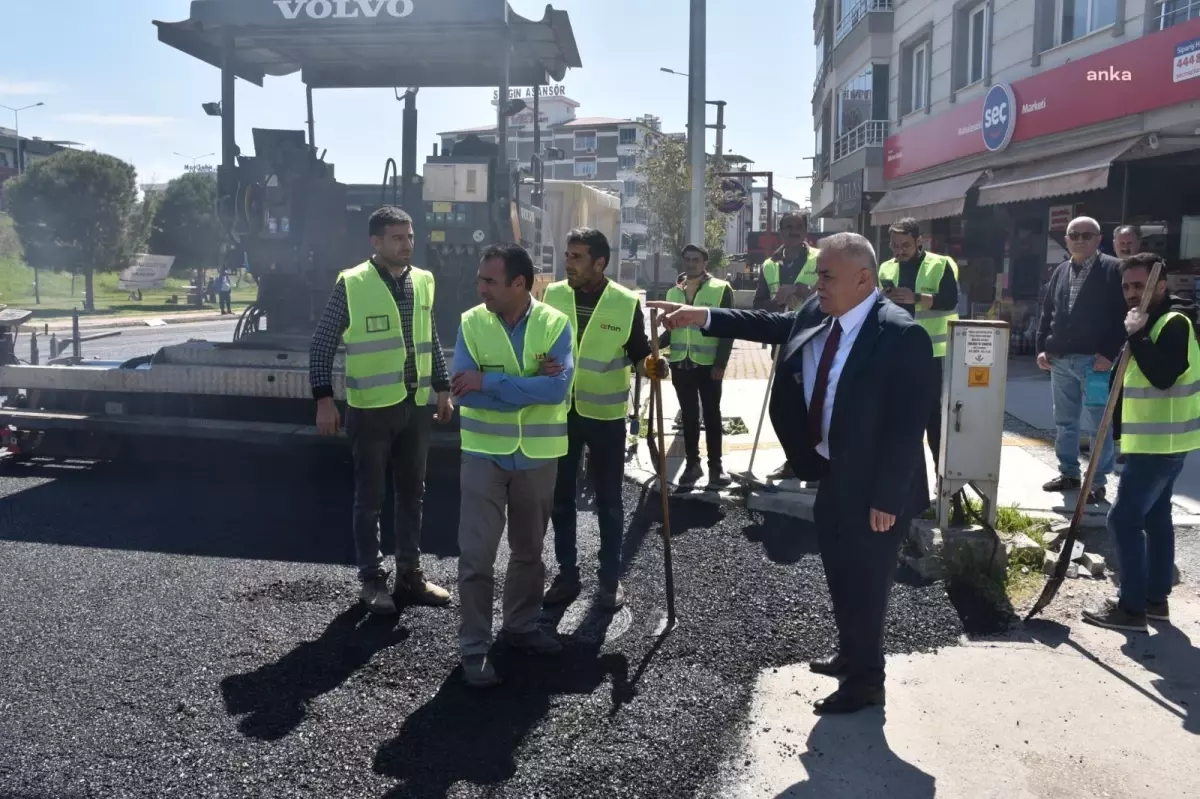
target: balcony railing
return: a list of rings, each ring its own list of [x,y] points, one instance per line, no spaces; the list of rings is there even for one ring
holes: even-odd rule
[[[892,0],[859,0],[841,19],[835,29],[834,40],[835,46],[843,40],[859,22],[863,20],[871,12],[890,12],[894,9]]]
[[[889,124],[887,120],[867,120],[835,140],[833,148],[833,162],[836,162],[866,147],[882,147],[887,137]]]
[[[813,88],[814,95],[818,91],[822,83],[826,77],[832,70],[832,59],[827,53],[822,62],[818,66],[816,70],[816,75]]]
[[[1170,0],[1159,5],[1158,28],[1162,30],[1200,16],[1200,0]]]

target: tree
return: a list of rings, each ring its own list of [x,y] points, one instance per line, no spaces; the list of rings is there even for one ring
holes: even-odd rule
[[[150,239],[150,247],[154,253],[175,256],[177,268],[188,270],[210,268],[217,266],[222,244],[222,230],[216,213],[217,189],[215,175],[201,173],[189,173],[170,181],[156,211]]]
[[[94,152],[66,150],[30,165],[24,175],[6,182],[6,201],[28,264],[37,268],[81,274],[85,277],[85,311],[95,311],[93,276],[95,272],[122,269],[130,263],[134,244],[131,228],[137,203],[136,173],[133,166],[114,157]]]
[[[649,239],[660,242],[660,251],[671,253],[677,256],[688,243],[688,216],[691,168],[688,162],[686,142],[676,138],[660,137],[647,148],[639,166],[647,180],[641,191],[642,201],[647,209],[649,221]],[[719,171],[710,161],[706,176],[706,205],[705,248],[710,252],[710,270],[723,267],[727,256],[724,252],[726,215],[716,209],[721,197]]]

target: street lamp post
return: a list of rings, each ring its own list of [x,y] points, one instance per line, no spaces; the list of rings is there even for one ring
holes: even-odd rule
[[[689,241],[700,246],[705,243],[705,174],[706,168],[705,137],[706,57],[706,0],[691,0],[690,7],[689,63],[688,144],[691,177],[689,217]]]
[[[10,111],[14,114],[14,133],[16,141],[16,155],[18,176],[23,175],[24,154],[19,129],[19,116],[22,111],[44,106],[44,102],[39,102],[23,107],[15,108],[0,104],[0,108]],[[40,305],[40,289],[39,270],[35,265],[34,270],[34,281],[35,303]]]

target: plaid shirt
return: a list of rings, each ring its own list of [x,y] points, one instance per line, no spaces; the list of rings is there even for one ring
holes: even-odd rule
[[[1088,276],[1092,267],[1098,259],[1099,255],[1099,250],[1079,265],[1071,263],[1071,273],[1069,289],[1069,295],[1068,314],[1072,310],[1078,295]]]
[[[349,326],[349,311],[344,281],[335,282],[333,291],[316,328],[310,348],[310,378],[314,399],[333,396],[332,381],[332,368],[336,353],[345,331]],[[406,350],[404,381],[410,395],[415,394],[417,383],[416,361],[413,352],[413,320],[414,304],[411,274],[408,268],[396,279],[387,269],[379,267],[372,258],[372,263],[389,287],[398,307]],[[435,392],[450,391],[450,380],[436,325],[432,329],[433,368],[432,387]]]

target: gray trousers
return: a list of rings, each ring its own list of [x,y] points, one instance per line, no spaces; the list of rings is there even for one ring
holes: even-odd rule
[[[364,580],[385,575],[384,559],[380,549],[381,541],[379,521],[386,494],[387,467],[392,466],[394,493],[394,530],[397,573],[403,573],[419,568],[424,488],[430,432],[431,413],[427,407],[418,408],[411,397],[398,405],[374,409],[348,408],[345,428],[352,445],[355,480],[353,528],[359,577]]]
[[[544,538],[551,514],[558,460],[547,460],[544,466],[522,471],[505,471],[489,460],[464,453],[461,470],[459,589],[461,608],[459,644],[463,656],[487,654],[492,642],[495,560],[507,520],[510,555],[503,596],[503,629],[516,634],[535,631],[544,596],[545,567],[542,558]]]

